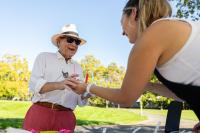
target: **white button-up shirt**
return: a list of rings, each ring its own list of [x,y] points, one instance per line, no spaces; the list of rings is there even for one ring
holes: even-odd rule
[[[72,91],[68,86],[63,90],[56,90],[52,91],[42,94],[39,93],[43,85],[47,83],[48,82],[58,82],[64,80],[63,72],[64,73],[68,73],[69,76],[73,74],[78,74],[80,80],[83,80],[83,74],[81,66],[76,62],[72,60],[71,60],[66,63],[65,59],[59,52],[55,53],[53,53],[43,52],[37,56],[36,60],[35,60],[30,80],[29,85],[29,91],[33,93],[32,102],[34,103],[38,101],[42,101],[54,103],[61,105],[65,107],[70,108],[73,110],[75,109],[76,105],[82,106],[86,104],[87,101],[81,99],[81,95],[79,95]]]

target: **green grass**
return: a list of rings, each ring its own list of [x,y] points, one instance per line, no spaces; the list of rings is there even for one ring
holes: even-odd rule
[[[25,115],[27,110],[31,105],[31,103],[30,102],[16,101],[2,101],[1,99],[0,104],[0,118],[24,118]]]
[[[101,125],[120,124],[133,124],[140,121],[147,119],[147,117],[141,116],[132,112],[130,109],[117,109],[111,108],[105,109],[107,108],[102,108],[86,106],[87,107],[78,107],[75,112],[75,113],[77,117],[77,125]],[[4,101],[0,100],[0,128],[4,129],[8,127],[12,127],[21,128],[22,122],[27,110],[31,106],[31,102],[13,101]]]
[[[8,101],[0,101],[0,128],[4,128],[3,129],[11,126],[12,127],[21,128],[21,127],[23,120],[24,117],[28,108],[30,107],[31,103],[29,102],[24,102]]]
[[[97,121],[93,123],[88,124],[90,125],[94,125],[117,124],[124,124],[122,125],[129,124],[133,124],[140,121],[145,120],[148,118],[146,117],[142,117],[139,115],[134,113],[129,109],[125,109],[107,108],[101,108],[88,106],[86,107],[78,107],[75,113],[78,119],[84,121],[88,122],[93,121]],[[81,124],[82,126],[82,123],[78,123]],[[96,124],[97,123],[99,124]]]

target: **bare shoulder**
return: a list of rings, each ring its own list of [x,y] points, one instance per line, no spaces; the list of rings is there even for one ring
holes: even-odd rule
[[[163,21],[159,21],[155,23],[154,23],[148,27],[145,31],[143,35],[145,38],[149,38],[160,44],[161,41],[163,46],[164,44],[165,43],[171,43],[168,41],[170,41],[173,34],[175,34],[175,32],[176,28],[175,28],[177,24],[175,24],[176,22],[175,23],[169,20],[161,20]]]
[[[160,48],[165,49],[165,50],[173,44],[174,45],[179,44],[181,45],[187,38],[191,30],[191,28],[188,23],[182,21],[166,20],[162,20],[156,22],[151,25],[142,33],[139,43],[142,41],[143,42],[145,42],[145,45],[149,45]]]
[[[171,33],[173,33],[174,32],[170,30],[173,29],[168,27],[171,27],[169,23],[166,21],[161,21],[153,24],[146,29],[137,40],[136,43],[136,48],[144,48],[150,50],[150,49],[152,50],[156,49],[157,51],[166,49],[168,43],[170,43],[171,37]]]
[[[143,34],[142,33],[141,41],[139,41],[140,45],[144,45],[153,51],[159,52],[159,58],[158,65],[161,65],[165,63],[166,62],[178,52],[184,45],[188,39],[190,35],[191,31],[191,26],[187,22],[175,20],[160,20],[162,21],[158,21],[147,28]]]
[[[170,41],[173,41],[177,39],[177,37],[182,37],[182,34],[186,33],[186,35],[188,31],[189,33],[191,29],[191,26],[186,22],[177,20],[163,19],[165,20],[161,20],[156,22],[151,25],[146,29],[146,33],[150,33],[146,35],[151,35],[151,37],[159,39],[168,43],[170,43]]]

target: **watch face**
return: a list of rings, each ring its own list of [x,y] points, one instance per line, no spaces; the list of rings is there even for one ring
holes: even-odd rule
[[[64,78],[68,78],[69,76],[68,72],[63,72],[62,70],[62,74]]]

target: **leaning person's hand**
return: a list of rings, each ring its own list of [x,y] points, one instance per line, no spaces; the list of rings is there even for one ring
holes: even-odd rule
[[[72,90],[78,94],[83,94],[86,90],[87,84],[79,81],[80,80],[77,80],[73,78],[68,78],[70,79],[65,80],[65,84],[69,86]]]
[[[200,133],[200,122],[196,124],[193,129],[195,133]]]

